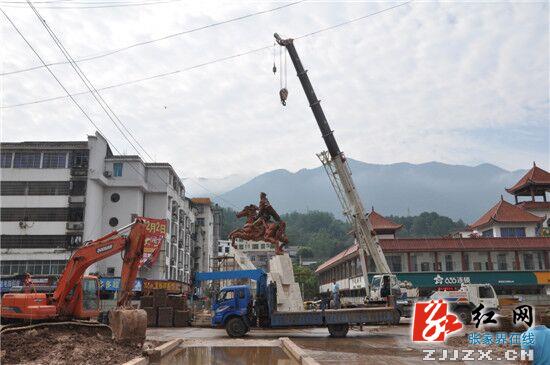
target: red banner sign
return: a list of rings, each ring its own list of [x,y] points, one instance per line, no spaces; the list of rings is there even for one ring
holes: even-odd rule
[[[155,219],[142,217],[138,217],[145,222],[147,234],[145,240],[144,249],[144,253],[141,261],[139,266],[147,265],[147,266],[151,267],[157,259],[160,252],[161,247],[165,239],[167,231],[167,225],[165,219]]]

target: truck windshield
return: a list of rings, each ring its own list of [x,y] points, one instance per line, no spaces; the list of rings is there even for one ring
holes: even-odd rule
[[[494,294],[492,288],[487,286],[483,286],[479,287],[479,297],[482,298],[494,298]]]
[[[380,279],[382,278],[378,277],[374,277],[372,280],[371,286],[373,289],[376,288],[380,287]]]
[[[83,291],[83,303],[82,305],[84,310],[95,310],[99,309],[99,305],[98,288],[96,279],[89,278],[85,278],[82,285]]]
[[[219,295],[218,296],[218,302],[220,302],[232,299],[234,298],[234,292],[232,291],[221,291]]]

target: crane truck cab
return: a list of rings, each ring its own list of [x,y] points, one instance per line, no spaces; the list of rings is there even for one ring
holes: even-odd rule
[[[392,295],[396,298],[400,298],[401,294],[401,290],[396,275],[390,274],[380,274],[378,275],[374,275],[371,281],[370,294],[367,300],[369,302],[384,301],[387,296]]]

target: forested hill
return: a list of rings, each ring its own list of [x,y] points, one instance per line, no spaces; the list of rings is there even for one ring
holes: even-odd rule
[[[280,216],[287,224],[286,232],[289,238],[289,245],[307,247],[311,249],[314,259],[326,259],[336,254],[353,243],[349,233],[351,229],[348,224],[336,218],[331,213],[316,211],[304,213],[293,212]],[[451,232],[466,227],[462,220],[454,221],[447,217],[432,213],[424,212],[419,215],[406,217],[392,216],[386,217],[397,223],[403,224],[403,228],[398,232],[398,236],[405,237],[439,237],[447,235]],[[244,226],[245,219],[237,219],[233,210],[228,208],[222,208],[222,223],[221,238],[226,240],[228,235],[233,229]]]

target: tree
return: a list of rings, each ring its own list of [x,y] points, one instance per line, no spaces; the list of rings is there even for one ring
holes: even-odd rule
[[[294,274],[296,282],[299,283],[302,292],[302,296],[304,300],[312,300],[318,296],[319,285],[317,277],[313,270],[305,266],[293,265]]]
[[[314,253],[312,249],[311,248],[306,246],[301,246],[297,251],[298,256],[299,256],[302,258],[312,258],[314,255]]]

